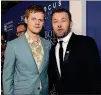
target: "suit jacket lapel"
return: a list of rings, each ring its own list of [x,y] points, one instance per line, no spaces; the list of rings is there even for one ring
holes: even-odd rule
[[[47,41],[43,41],[45,40],[41,37],[40,37],[43,49],[44,53],[43,59],[40,67],[40,72],[38,73],[41,73],[44,68],[45,65],[47,65],[47,61],[46,63],[48,51],[49,49],[48,50],[48,46],[46,42]]]
[[[33,63],[32,66],[34,71],[35,69],[38,73],[38,70],[37,65],[34,58],[32,54],[32,52],[29,45],[28,44],[27,40],[24,34],[22,37],[23,50],[23,53],[24,51],[26,58],[25,56],[25,60],[27,60],[28,61],[29,59],[29,64],[32,63]]]
[[[76,37],[77,36],[73,33],[67,46],[64,59],[64,64],[66,62],[67,63],[69,57],[73,47]]]

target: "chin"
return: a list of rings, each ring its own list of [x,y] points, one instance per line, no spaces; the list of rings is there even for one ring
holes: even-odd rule
[[[34,34],[39,34],[41,32],[31,32]]]
[[[57,38],[63,38],[65,36],[57,36]]]

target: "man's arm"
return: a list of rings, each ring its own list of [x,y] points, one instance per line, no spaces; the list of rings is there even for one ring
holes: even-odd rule
[[[8,41],[7,46],[5,53],[4,67],[3,70],[3,85],[4,95],[13,95],[13,91],[14,85],[13,86],[14,78],[14,69],[15,61],[15,57],[14,50],[11,43],[9,42]]]
[[[97,94],[101,93],[100,91],[101,87],[100,89],[101,83],[101,69],[100,58],[97,46],[94,40],[91,38],[90,40],[89,38],[88,44],[88,46],[89,44],[87,53],[88,65],[88,76],[90,80],[90,89],[92,93],[97,93]]]
[[[55,83],[56,78],[56,74],[55,76],[56,72],[55,68],[56,70],[55,65],[54,60],[55,62],[54,55],[55,57],[54,53],[55,54],[54,52],[56,52],[52,50],[54,50],[52,46],[49,54],[49,59],[48,70],[49,84],[49,91],[53,91]]]

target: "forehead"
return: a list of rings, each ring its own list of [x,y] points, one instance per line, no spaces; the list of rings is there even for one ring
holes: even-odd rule
[[[33,17],[40,18],[44,18],[44,13],[42,12],[38,12],[32,11],[34,12],[29,13],[29,17]]]
[[[55,19],[65,18],[69,18],[67,13],[65,12],[57,12],[53,14],[52,18]]]
[[[24,25],[20,25],[16,28],[19,29],[20,28],[21,29],[25,28]]]
[[[17,27],[17,31],[23,31],[25,29],[24,25],[20,25]]]

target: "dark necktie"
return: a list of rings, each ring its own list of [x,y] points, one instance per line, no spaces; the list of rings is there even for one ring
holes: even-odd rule
[[[63,41],[59,41],[60,46],[59,50],[59,54],[60,64],[61,73],[62,73],[62,69],[63,61],[63,49],[62,45]]]

